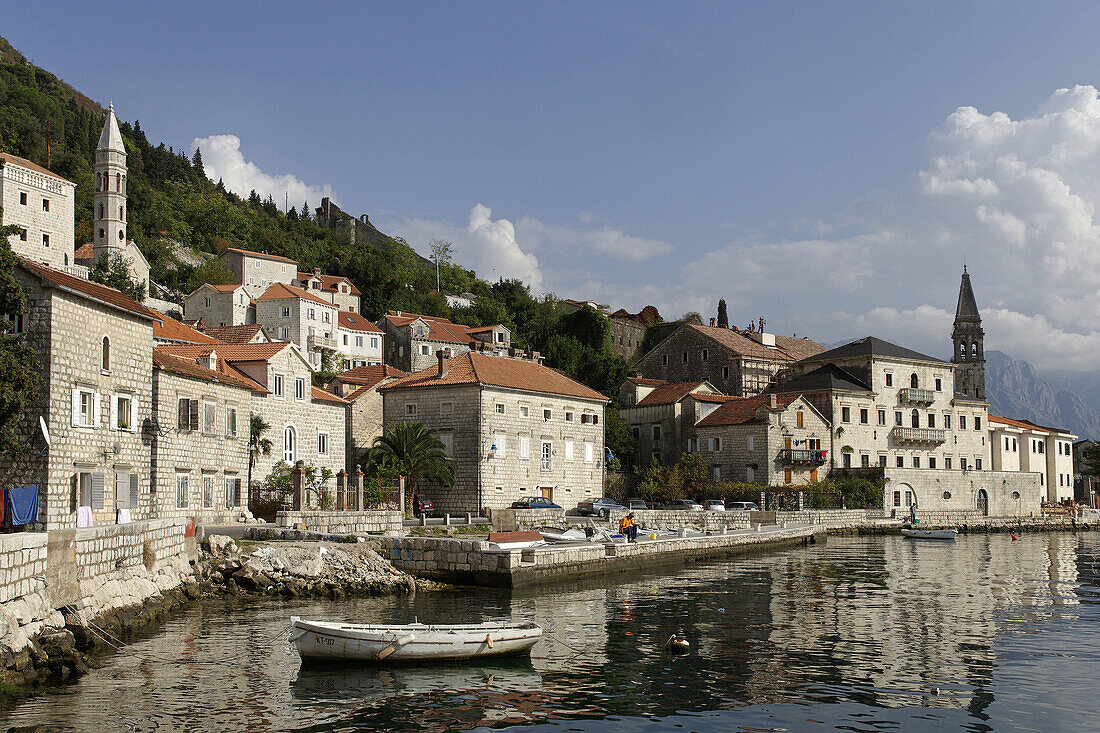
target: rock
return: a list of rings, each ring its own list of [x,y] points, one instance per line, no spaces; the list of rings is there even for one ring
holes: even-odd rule
[[[208,540],[211,552],[220,555],[228,554],[231,552],[235,553],[238,550],[234,540],[228,536],[218,535],[209,535]]]

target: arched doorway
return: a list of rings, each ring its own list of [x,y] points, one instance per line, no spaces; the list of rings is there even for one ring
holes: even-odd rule
[[[989,512],[988,507],[988,494],[984,488],[979,488],[977,496],[977,511],[983,516],[988,516]]]

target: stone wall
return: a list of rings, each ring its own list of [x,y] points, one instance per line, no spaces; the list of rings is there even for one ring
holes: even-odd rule
[[[243,325],[249,322],[250,300],[244,288],[239,288],[230,292],[217,291],[212,288],[200,288],[183,300],[183,308],[186,318],[190,320],[202,320],[204,326],[210,327]]]
[[[372,445],[375,438],[383,434],[383,399],[376,386],[355,397],[346,411],[346,470],[350,473],[354,472],[356,465],[361,463],[363,455]]]
[[[671,530],[686,529],[702,531],[715,531],[723,528],[732,529],[748,528],[750,524],[748,511],[728,511],[724,512],[671,510],[632,510],[636,524],[651,529],[664,529]],[[619,520],[629,512],[619,511],[612,513],[611,522],[612,529],[617,529]]]
[[[558,525],[564,522],[565,509],[516,509],[506,508],[493,510],[491,514],[494,529],[500,531],[515,531],[525,529],[532,529],[545,525]]]
[[[259,252],[255,255],[226,250],[220,256],[228,268],[236,277],[236,281],[246,286],[251,296],[256,297],[272,284],[278,282],[289,285],[297,278],[297,263],[281,258],[274,259],[262,256]]]
[[[279,511],[276,515],[276,525],[280,527],[301,528],[310,531],[335,534],[351,534],[397,532],[402,531],[402,515],[400,511],[377,510],[373,511],[339,512],[335,511]]]
[[[965,512],[978,510],[978,498],[983,492],[986,499],[986,516],[1029,516],[1039,513],[1042,493],[1038,474],[1017,472],[905,469],[887,467],[885,471],[887,482],[884,492],[884,507],[887,515],[901,517],[910,513],[907,497],[911,493],[917,504],[917,518],[931,511]]]
[[[17,224],[26,230],[25,240],[19,234],[8,237],[14,252],[62,271],[66,265],[74,265],[74,226],[75,184],[13,163],[0,163],[0,206],[3,210],[3,225]],[[43,243],[43,234],[49,235],[49,247]],[[44,210],[43,199],[49,200],[49,211]],[[21,203],[20,193],[26,194],[26,203]]]
[[[806,509],[797,511],[779,511],[774,513],[777,523],[787,522],[789,524],[807,524],[833,526],[856,526],[868,523],[871,518],[871,513],[866,510],[820,509]],[[876,510],[875,515],[881,515]]]

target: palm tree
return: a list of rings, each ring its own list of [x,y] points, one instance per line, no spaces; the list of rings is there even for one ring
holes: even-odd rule
[[[263,435],[272,427],[260,415],[252,414],[250,418],[250,433],[248,445],[249,454],[248,473],[248,490],[251,495],[251,482],[253,467],[261,455],[265,456],[270,455],[272,448],[272,441]]]
[[[411,502],[419,482],[423,480],[436,481],[450,488],[455,484],[455,469],[453,459],[445,453],[443,443],[435,437],[434,431],[419,423],[390,424],[385,434],[375,438],[367,454],[367,464],[391,471],[397,475],[405,477],[405,487],[406,507],[402,507],[402,511],[411,511]]]

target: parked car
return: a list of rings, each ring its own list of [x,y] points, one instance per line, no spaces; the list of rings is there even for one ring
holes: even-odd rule
[[[665,505],[664,509],[669,510],[704,511],[702,505],[690,499],[681,499],[677,500],[674,500]]]
[[[416,494],[413,498],[413,510],[414,516],[424,516],[434,508],[433,502],[431,500],[426,494]]]
[[[724,501],[719,499],[713,499],[711,500],[705,500],[703,504],[705,511],[719,511],[723,512],[727,510]]]
[[[602,497],[598,499],[578,502],[577,509],[578,514],[592,516],[609,517],[612,511],[624,511],[627,509],[614,500],[608,497]]]
[[[561,506],[544,497],[525,497],[512,503],[511,508],[516,509],[561,509]]]
[[[627,508],[630,510],[644,510],[648,509],[648,507],[643,499],[639,498],[630,498],[627,502]]]
[[[732,502],[725,508],[729,511],[759,511],[759,506],[753,502]]]

